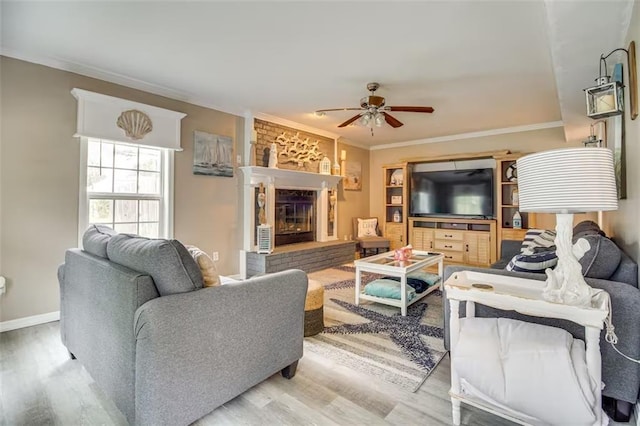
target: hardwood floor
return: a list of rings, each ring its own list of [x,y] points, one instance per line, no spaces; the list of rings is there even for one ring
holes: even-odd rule
[[[195,425],[406,425],[451,425],[451,406],[447,394],[450,384],[450,367],[448,355],[416,393],[405,391],[331,362],[307,351],[299,363],[297,375],[289,381],[276,374],[200,419]],[[71,360],[59,337],[59,322],[54,322],[0,334],[0,408],[2,425],[126,425],[126,420],[111,401],[104,396],[77,360]],[[463,404],[461,424],[487,426],[508,425],[512,423]]]
[[[299,363],[296,376],[289,381],[276,374],[199,420],[195,425],[329,425],[338,424],[451,425],[451,409],[447,394],[449,386],[449,360],[445,358],[417,393],[411,393],[378,381],[370,376],[364,376],[308,352]],[[3,425],[127,425],[126,420],[111,401],[104,396],[78,361],[71,360],[59,337],[59,322],[54,322],[0,334],[1,374],[0,418]],[[464,408],[463,413],[463,425],[505,425],[511,423],[471,408]]]

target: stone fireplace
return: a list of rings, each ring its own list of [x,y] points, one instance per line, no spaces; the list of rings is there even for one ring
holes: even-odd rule
[[[255,263],[269,264],[268,257],[283,257],[277,261],[279,270],[294,267],[306,270],[302,265],[308,264],[302,252],[309,251],[326,250],[342,250],[344,245],[344,257],[353,259],[354,248],[352,243],[338,242],[337,230],[338,206],[334,195],[341,177],[308,172],[255,166],[240,167],[244,177],[243,194],[243,249],[241,253],[241,275],[274,272],[274,270],[251,269],[246,263]],[[265,193],[264,214],[267,224],[271,226],[274,253],[269,254],[258,254],[256,246],[256,228],[258,224],[258,212],[257,193],[261,183]],[[309,257],[316,259],[320,258],[319,254],[314,252]],[[332,252],[331,256],[338,258],[343,254],[335,256]]]

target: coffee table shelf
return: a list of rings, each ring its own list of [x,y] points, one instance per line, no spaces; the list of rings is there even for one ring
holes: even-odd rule
[[[359,305],[361,299],[398,307],[401,309],[401,314],[406,317],[407,311],[407,307],[421,299],[442,286],[443,274],[443,262],[444,256],[438,253],[414,250],[411,258],[405,261],[399,261],[394,259],[394,252],[392,251],[361,259],[355,261],[356,273],[355,304]],[[361,272],[372,272],[400,278],[401,299],[397,299],[385,298],[367,295],[361,292]],[[412,272],[424,269],[434,264],[438,264],[438,274],[440,277],[440,284],[431,286],[422,293],[417,293],[413,300],[408,301],[406,292],[407,286],[407,275]]]

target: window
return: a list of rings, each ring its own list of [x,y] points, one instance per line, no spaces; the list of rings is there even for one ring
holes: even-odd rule
[[[172,181],[172,151],[164,149],[90,138],[83,138],[81,178],[80,227],[80,238],[89,224],[104,224],[121,233],[131,233],[153,238],[170,237],[172,228],[169,211],[172,211],[169,186]]]

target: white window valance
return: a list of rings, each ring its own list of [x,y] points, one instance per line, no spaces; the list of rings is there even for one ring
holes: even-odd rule
[[[176,150],[182,150],[180,142],[181,120],[186,114],[80,89],[75,88],[70,91],[78,101],[77,124],[77,130],[75,136],[103,139]]]

